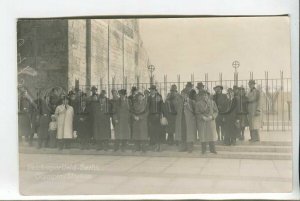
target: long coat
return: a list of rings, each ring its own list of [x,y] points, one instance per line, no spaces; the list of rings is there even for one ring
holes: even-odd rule
[[[186,142],[193,142],[196,140],[197,134],[197,129],[195,111],[195,101],[188,98],[187,101],[184,102],[184,106],[183,107],[185,119],[186,129]]]
[[[146,98],[140,102],[139,101],[135,101],[133,105],[132,112],[133,125],[132,138],[134,140],[148,140],[148,112],[149,114],[148,109],[147,99]],[[138,120],[137,120],[133,117],[138,117]]]
[[[164,105],[165,114],[168,121],[168,124],[166,130],[168,134],[174,134],[175,132],[176,118],[177,114],[175,106],[175,96],[171,94],[168,94],[167,98]]]
[[[260,94],[259,90],[255,89],[250,90],[247,95],[248,101],[248,113],[249,129],[251,130],[258,129],[261,127],[260,114],[261,116],[260,99]]]
[[[73,137],[73,123],[74,111],[72,106],[66,105],[68,106],[62,105],[60,105],[56,107],[55,113],[57,121],[57,138],[60,139],[72,139]]]
[[[81,109],[76,112],[79,112],[75,115],[74,122],[74,130],[78,131],[77,132],[78,137],[81,139],[89,139],[92,137],[91,128],[91,123],[88,109],[87,107],[85,108],[79,108]]]
[[[207,142],[214,141],[217,139],[216,128],[215,118],[217,117],[218,113],[218,109],[214,101],[211,99],[207,97],[202,97],[196,102],[195,111],[197,119],[197,127],[200,141],[203,142]],[[204,119],[208,117],[212,117],[209,121]]]
[[[228,99],[228,107],[227,111],[222,113],[224,116],[224,121],[225,137],[228,137],[233,138],[237,137],[238,132],[238,128],[236,124],[236,121],[238,118],[237,114],[238,110],[238,104],[237,99],[235,96],[232,100]]]
[[[51,112],[47,105],[45,100],[41,100],[39,106],[38,112],[39,118],[37,130],[37,133],[40,138],[47,138],[48,134],[48,127],[51,120],[50,115]]]
[[[92,122],[93,136],[95,140],[107,140],[111,138],[111,131],[110,116],[111,111],[109,111],[111,107],[110,102],[108,98],[99,98],[99,100],[97,101],[92,101],[90,105],[90,111],[92,119]]]
[[[28,97],[21,97],[19,100],[19,104],[18,121],[18,128],[19,136],[29,136],[32,132],[32,117],[33,105]]]
[[[183,102],[183,97],[178,93],[176,93],[173,101],[174,103],[176,113],[175,126],[175,138],[173,138],[177,141],[182,141],[183,139],[186,135],[186,122],[184,117]]]
[[[115,103],[113,106],[113,118],[115,135],[115,139],[118,140],[126,140],[130,139],[130,108],[128,99],[126,97],[123,101],[120,97]]]

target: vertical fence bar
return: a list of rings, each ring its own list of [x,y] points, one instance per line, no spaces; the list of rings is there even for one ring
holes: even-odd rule
[[[265,83],[266,81],[265,86],[265,109],[266,113],[265,111],[266,116],[267,130],[268,132],[268,127],[269,123],[268,118],[268,84],[267,77],[267,73],[265,70]]]
[[[178,87],[178,92],[182,91],[181,90],[180,83],[180,75],[177,75],[177,79]]]
[[[281,103],[281,107],[282,123],[282,131],[285,131],[285,127],[284,122],[285,121],[284,114],[284,100],[285,102],[284,97],[284,84],[283,75],[283,71],[280,72],[281,86],[281,96],[282,98]]]

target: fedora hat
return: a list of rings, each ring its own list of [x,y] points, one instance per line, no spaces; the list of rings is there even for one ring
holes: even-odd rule
[[[218,85],[213,88],[214,90],[218,88],[221,88],[219,89],[223,90],[223,86],[222,85]]]
[[[196,89],[197,87],[197,89],[202,88],[205,86],[202,82],[197,83]]]
[[[149,89],[150,90],[157,90],[155,85],[151,85]]]
[[[256,84],[255,81],[256,80],[249,80],[248,84]]]

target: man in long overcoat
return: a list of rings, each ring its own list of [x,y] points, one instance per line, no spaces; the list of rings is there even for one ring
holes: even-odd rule
[[[90,108],[92,113],[93,123],[92,127],[93,129],[93,136],[96,141],[97,145],[97,150],[101,150],[102,148],[106,151],[108,148],[108,141],[111,137],[111,126],[110,119],[111,113],[110,109],[111,107],[109,99],[106,96],[106,91],[102,90],[99,96],[99,97],[98,101],[93,101],[91,106]]]
[[[212,99],[207,92],[204,92],[199,95],[199,99],[196,102],[195,111],[197,119],[197,125],[199,137],[200,142],[201,142],[202,153],[203,155],[206,151],[207,142],[209,144],[210,152],[215,153],[216,153],[214,141],[216,140],[216,129],[215,118],[217,117],[218,111],[217,107],[215,103]]]
[[[148,98],[149,113],[148,120],[150,143],[151,145],[155,145],[155,151],[160,151],[160,144],[161,144],[164,133],[163,127],[162,126],[160,122],[160,120],[163,114],[163,101],[162,96],[158,93],[155,85],[151,85],[150,89],[149,87],[150,92],[150,96]]]
[[[177,114],[175,106],[176,96],[180,96],[179,95],[177,91],[177,86],[174,84],[171,86],[170,93],[168,93],[164,106],[166,117],[168,121],[168,124],[166,130],[168,134],[167,142],[171,145],[174,143],[175,128],[176,122],[176,118]]]
[[[116,152],[119,148],[121,143],[121,151],[125,151],[125,148],[128,140],[130,140],[130,110],[128,98],[126,96],[126,90],[122,88],[119,92],[120,97],[114,102],[113,109],[113,117],[115,136],[115,144],[114,149]]]
[[[261,113],[260,102],[260,91],[255,88],[255,82],[254,80],[250,80],[248,84],[250,90],[247,95],[248,101],[248,117],[250,133],[250,137],[252,138],[249,140],[253,142],[261,140],[260,139],[259,134],[259,129],[261,125],[260,118]]]

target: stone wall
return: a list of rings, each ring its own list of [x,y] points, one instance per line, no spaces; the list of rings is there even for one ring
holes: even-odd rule
[[[33,67],[38,71],[38,75],[33,79],[25,75],[26,81],[29,85],[34,87],[38,86],[49,87],[56,85],[60,86],[67,90],[74,88],[75,84],[75,80],[79,80],[79,85],[100,85],[100,80],[102,80],[103,88],[108,90],[107,83],[112,84],[115,77],[115,84],[123,84],[123,77],[127,77],[127,84],[136,83],[136,76],[140,76],[140,82],[146,82],[145,77],[147,74],[147,66],[148,56],[142,45],[142,41],[139,34],[138,19],[75,19],[69,20],[65,19],[63,20],[26,20],[18,23],[18,38],[26,38],[24,46],[20,51],[28,59],[22,65],[29,65]]]
[[[37,76],[23,75],[18,76],[18,83],[23,82],[20,80],[24,80],[24,87],[27,88],[30,94],[35,97],[38,88],[45,91],[49,88],[56,86],[59,86],[67,90],[67,85],[68,57],[68,31],[67,20],[19,20],[17,23],[17,37],[18,41],[24,40],[24,44],[18,48],[18,53],[22,58],[26,58],[17,67],[19,71],[28,66],[32,68],[37,72]]]
[[[79,84],[81,85],[85,85],[86,83],[86,20],[79,20],[75,19],[77,20],[68,20],[68,46],[69,50],[68,57],[68,87],[69,89],[75,86],[75,79],[79,80]]]

